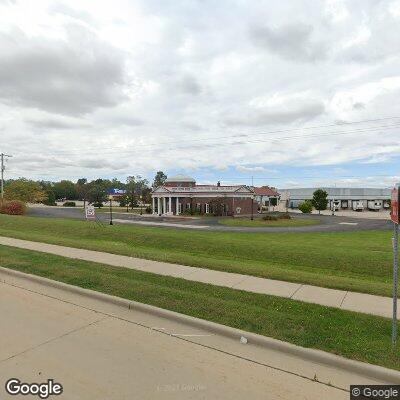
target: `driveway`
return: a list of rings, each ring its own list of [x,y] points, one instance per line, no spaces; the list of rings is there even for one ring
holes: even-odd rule
[[[211,231],[259,233],[264,232],[268,233],[275,232],[336,232],[357,231],[380,230],[388,230],[392,229],[392,224],[390,220],[378,219],[369,219],[364,217],[358,218],[354,216],[308,215],[293,213],[293,218],[304,219],[312,219],[317,220],[321,223],[315,225],[300,227],[284,227],[266,228],[260,227],[256,228],[246,227],[231,227],[220,224],[218,218],[193,218],[163,217],[122,213],[114,213],[113,216],[115,223],[132,224],[136,224],[144,226],[154,226],[170,228],[205,230]],[[84,219],[84,213],[82,208],[46,207],[31,207],[27,214],[31,216],[53,218],[63,218]],[[102,212],[97,214],[98,220],[109,223],[109,214]]]

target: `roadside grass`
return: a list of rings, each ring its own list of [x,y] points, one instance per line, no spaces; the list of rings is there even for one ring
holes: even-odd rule
[[[387,319],[283,298],[252,293],[148,273],[83,261],[32,251],[0,246],[0,254],[1,266],[11,269],[40,276],[89,289],[144,303],[274,338],[305,347],[318,349],[353,359],[400,370],[400,359],[398,349],[391,349],[391,321]]]
[[[320,221],[315,219],[297,219],[293,218],[291,219],[280,219],[275,221],[271,220],[264,220],[261,218],[254,219],[253,221],[249,218],[228,218],[226,219],[220,219],[218,222],[223,225],[235,227],[297,227],[310,226],[320,224]]]
[[[99,227],[90,222],[68,219],[57,219],[0,215],[0,235],[22,239],[107,252],[148,259],[257,276],[274,279],[387,296],[391,296],[392,264],[391,231],[333,232],[331,233],[250,233],[195,231],[127,225],[106,225]]]

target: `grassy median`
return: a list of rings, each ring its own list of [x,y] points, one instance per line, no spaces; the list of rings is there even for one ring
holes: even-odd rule
[[[225,218],[218,221],[222,225],[234,227],[265,227],[263,228],[272,227],[300,227],[316,225],[320,224],[320,221],[315,219],[303,219],[299,218],[271,220],[264,220],[261,218],[255,218],[253,221],[249,218]]]
[[[400,354],[391,348],[391,321],[387,319],[271,296],[252,293],[148,273],[83,261],[75,260],[48,254],[0,246],[0,264],[4,267],[36,275],[152,305],[264,335],[306,347],[319,349],[346,357],[400,370]]]
[[[0,235],[29,240],[95,250],[210,269],[234,272],[268,278],[381,295],[391,296],[392,256],[391,231],[373,231],[321,233],[250,233],[200,231],[149,227],[130,225],[98,226],[86,221],[0,215]]]

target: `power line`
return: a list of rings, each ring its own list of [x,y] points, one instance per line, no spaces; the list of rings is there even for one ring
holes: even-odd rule
[[[356,178],[360,178],[383,177],[395,177],[400,175],[380,174],[375,174],[367,176],[363,175],[336,175],[332,177],[322,176],[297,176],[299,175],[291,176],[283,176],[278,177],[274,176],[254,177],[246,176],[248,177],[239,176],[232,179],[220,179],[223,181],[235,181],[238,179],[268,180],[291,179],[323,179],[332,178],[333,180],[337,179]]]
[[[301,135],[274,137],[263,139],[242,141],[227,143],[228,142],[220,143],[207,143],[202,146],[191,146],[192,148],[222,146],[244,144],[269,142],[270,141],[281,141],[301,139],[305,138],[337,136],[355,134],[363,134],[375,132],[375,131],[392,129],[400,127],[400,123],[397,123],[389,125],[373,126],[355,129],[348,131],[336,131],[324,133],[313,133],[305,135]],[[85,148],[85,154],[91,151],[97,152],[101,151],[101,154],[126,154],[135,153],[137,147],[158,147],[164,144],[170,144],[174,142],[166,142],[164,143],[138,144],[134,145],[135,149],[132,150],[128,149],[123,149],[119,150],[117,149],[106,151],[103,149],[89,149]],[[176,142],[184,146],[178,147],[164,147],[163,150],[177,150],[191,148],[187,144],[193,141],[197,141],[201,139],[190,139],[183,142]],[[66,150],[64,151],[53,151],[52,154],[67,155],[75,155],[79,156],[80,154],[76,153],[76,150]],[[255,136],[270,133],[274,133],[279,131],[271,131],[271,132],[249,134],[240,136]],[[215,137],[211,140],[219,140],[224,137]],[[289,130],[283,130],[280,132],[291,131]],[[304,129],[302,128],[298,128],[294,130]],[[233,138],[237,136],[229,136]]]

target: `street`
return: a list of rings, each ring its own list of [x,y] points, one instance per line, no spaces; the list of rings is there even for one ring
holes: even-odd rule
[[[17,378],[24,382],[46,382],[48,378],[62,384],[64,392],[59,398],[74,399],[166,399],[170,398],[195,399],[348,399],[348,385],[352,383],[372,383],[371,380],[327,366],[316,365],[293,356],[248,344],[244,344],[163,318],[153,316],[36,283],[15,279],[13,285],[0,283],[0,312],[2,316],[2,345],[0,349],[0,377],[3,390],[5,382],[11,378]],[[7,397],[3,391],[1,398],[16,398],[12,396]]]

